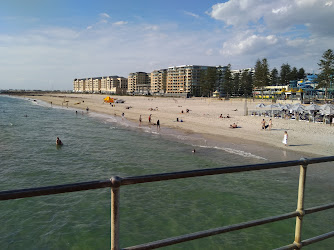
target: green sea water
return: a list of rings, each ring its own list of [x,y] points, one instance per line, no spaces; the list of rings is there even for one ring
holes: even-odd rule
[[[106,180],[115,175],[124,177],[129,176],[259,163],[297,159],[305,155],[256,145],[227,142],[210,142],[197,135],[188,135],[162,127],[161,131],[157,131],[155,127],[141,127],[126,120],[116,117],[89,113],[66,108],[51,107],[32,99],[23,99],[0,96],[0,191],[97,180]],[[120,219],[120,245],[124,247],[203,230],[294,211],[296,207],[299,167],[292,168],[213,176],[127,186],[121,187]],[[110,189],[95,190],[6,201],[0,201],[0,249],[110,249]],[[273,249],[293,242],[295,218],[283,221],[167,247],[164,249]],[[309,207],[334,202],[333,181],[334,173],[333,164],[309,166],[308,173],[305,206]],[[304,220],[303,239],[334,230],[334,211],[328,211],[306,216]],[[310,246],[305,249],[333,249],[334,239],[327,240]],[[57,148],[55,142],[58,135],[65,145]],[[196,148],[196,154],[191,153],[192,148]]]

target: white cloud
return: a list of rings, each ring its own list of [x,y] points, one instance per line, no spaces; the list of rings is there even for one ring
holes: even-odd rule
[[[107,19],[111,17],[106,13],[101,13],[98,15],[102,18]]]
[[[219,3],[213,6],[212,7],[212,11],[208,14],[215,19],[223,21],[228,25],[237,26],[242,26],[246,25],[250,22],[256,22],[260,19],[262,15],[263,9],[267,9],[267,1],[263,0],[241,0],[243,1],[237,0],[231,0],[224,3]]]
[[[195,17],[196,18],[200,18],[200,16],[191,12],[185,11],[184,10],[184,14],[188,15],[189,16]]]
[[[208,14],[213,18],[221,21],[227,26],[232,28],[222,30],[223,32],[230,31],[229,37],[221,40],[221,47],[219,50],[222,57],[227,60],[236,67],[249,63],[254,64],[256,59],[266,57],[274,66],[279,68],[282,63],[288,62],[292,65],[299,67],[305,67],[306,70],[316,70],[318,61],[322,53],[329,48],[333,48],[334,40],[334,6],[330,0],[278,0],[274,1],[262,0],[230,0],[226,2],[213,5],[211,10]]]
[[[275,14],[283,14],[288,12],[288,7],[286,6],[284,6],[276,9],[272,9],[272,13]]]
[[[159,30],[159,26],[157,25],[145,25],[144,30],[158,31]]]
[[[237,38],[230,41],[225,42],[223,45],[223,49],[221,50],[221,54],[226,55],[236,55],[259,54],[264,54],[264,50],[265,51],[269,48],[270,50],[278,44],[279,39],[275,36],[272,35],[266,36],[251,35],[247,37],[242,37],[239,39]]]
[[[334,26],[332,25],[334,22],[334,6],[331,1],[325,0],[278,0],[274,1],[256,0],[229,0],[229,1],[212,6],[212,10],[209,14],[212,18],[223,21],[228,25],[230,25],[236,28],[245,28],[250,23],[265,24],[268,30],[275,31],[287,31],[293,27],[308,24],[307,27],[312,34],[325,35],[334,35]]]
[[[113,25],[125,25],[129,22],[123,21],[116,21],[118,22],[114,22]]]
[[[326,1],[325,6],[331,7],[329,6],[332,6],[333,2],[331,1],[327,2]]]

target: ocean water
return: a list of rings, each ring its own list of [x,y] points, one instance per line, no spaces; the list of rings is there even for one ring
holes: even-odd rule
[[[159,131],[154,127],[140,126],[121,118],[65,108],[56,107],[31,99],[24,99],[0,96],[0,191],[97,180],[105,180],[115,175],[124,177],[129,176],[258,163],[296,159],[307,155],[246,143],[220,142],[209,141],[198,135],[190,135],[164,128]],[[120,245],[124,247],[175,236],[241,222],[290,212],[296,209],[299,167],[292,168],[213,176],[127,186],[121,187],[120,228]],[[103,189],[14,200],[0,202],[0,249],[110,249],[110,188]],[[164,249],[273,249],[293,242],[295,218],[283,221],[167,247]],[[309,207],[334,202],[333,164],[309,166],[308,171],[305,206]],[[334,230],[334,211],[328,211],[306,216],[304,220],[303,239]],[[309,249],[333,249],[334,240],[330,239],[309,247]],[[56,147],[55,142],[57,135],[64,142],[63,147]],[[197,154],[190,153],[194,147]]]

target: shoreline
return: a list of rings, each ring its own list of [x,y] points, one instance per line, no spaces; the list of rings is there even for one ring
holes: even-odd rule
[[[271,147],[274,152],[276,149],[278,154],[285,151],[297,154],[317,156],[327,156],[334,155],[334,127],[324,124],[311,123],[292,120],[277,119],[273,119],[273,127],[271,131],[261,129],[261,122],[263,118],[268,122],[271,117],[244,116],[245,100],[233,99],[228,101],[208,98],[174,98],[158,97],[136,96],[113,96],[111,97],[125,100],[125,103],[116,103],[112,105],[102,102],[106,95],[98,94],[38,94],[31,95],[18,96],[21,97],[39,100],[49,104],[85,112],[87,107],[93,112],[102,114],[113,115],[121,118],[124,112],[124,118],[134,123],[139,123],[139,116],[142,116],[142,126],[149,126],[148,115],[152,115],[152,127],[159,120],[162,128],[166,127],[180,131],[185,134],[198,136],[212,142],[227,144],[232,143],[236,145],[248,145],[248,147]],[[248,110],[255,110],[256,104],[262,103],[262,100],[248,100],[247,105]],[[282,142],[284,130],[288,131],[289,137],[288,145],[286,148]],[[238,124],[239,128],[232,129],[228,126],[234,123]],[[232,118],[219,118],[221,113],[224,117],[229,116]],[[182,119],[183,122],[176,122],[176,118]],[[190,109],[189,114],[185,110]]]

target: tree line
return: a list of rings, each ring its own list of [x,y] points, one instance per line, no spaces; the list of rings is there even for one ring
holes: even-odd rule
[[[304,79],[306,75],[305,70],[302,68],[291,67],[287,62],[282,64],[279,72],[275,67],[270,71],[268,60],[264,57],[262,60],[258,59],[254,67],[254,73],[250,70],[245,70],[236,73],[232,73],[231,66],[230,64],[224,67],[221,66],[217,67],[209,67],[201,72],[199,83],[199,88],[195,89],[194,95],[199,96],[212,96],[213,91],[217,91],[226,95],[224,96],[252,96],[252,91],[255,87],[260,89],[266,86],[281,86],[289,84],[289,82]],[[318,75],[318,88],[325,88],[325,94],[327,97],[327,90],[334,78],[334,55],[332,50],[330,49],[324,52],[318,64],[320,72]]]

